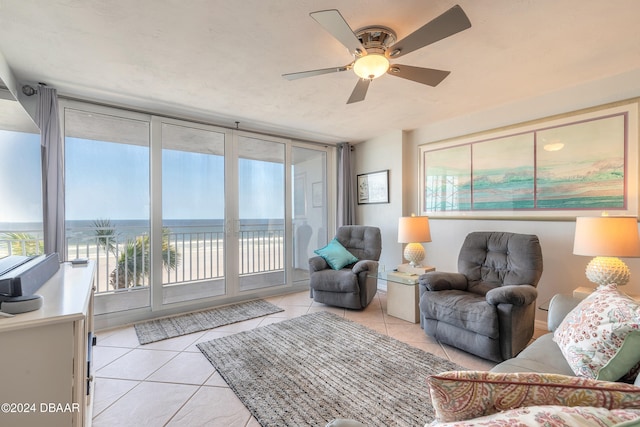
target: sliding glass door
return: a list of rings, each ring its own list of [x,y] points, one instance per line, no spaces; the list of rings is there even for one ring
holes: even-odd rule
[[[332,150],[326,147],[241,131],[69,101],[64,103],[67,242],[68,259],[87,257],[96,260],[97,272],[96,313],[174,309],[210,301],[262,296],[297,286],[303,287],[308,279],[308,259],[316,248],[325,245],[330,224],[330,191],[332,182],[327,179]]]
[[[162,227],[161,248],[163,304],[220,296],[226,293],[225,278],[225,132],[210,127],[182,122],[169,122],[165,119],[161,124],[162,156]]]
[[[68,259],[87,257],[95,260],[97,265],[96,280],[96,314],[134,309],[149,306],[151,278],[149,163],[150,126],[148,116],[131,114],[126,117],[119,117],[108,112],[88,111],[66,108],[64,112],[65,138],[65,168],[66,236]]]
[[[10,255],[27,256],[38,255],[44,252],[42,209],[41,162],[40,155],[41,150],[39,131],[22,107],[17,101],[3,98],[4,92],[0,88],[0,199],[1,203],[0,214],[0,259]]]
[[[326,193],[328,189],[326,172],[327,168],[327,152],[310,146],[293,146],[292,150],[291,171],[291,179],[293,184],[292,199],[292,216],[293,230],[290,241],[293,249],[293,282],[309,280],[308,259],[314,255],[313,250],[325,246],[327,242],[328,212]]]
[[[286,262],[285,239],[285,143],[276,140],[238,135],[237,140],[237,182],[238,216],[235,222],[235,230],[238,248],[239,291],[244,291],[284,285],[286,280],[285,271]]]

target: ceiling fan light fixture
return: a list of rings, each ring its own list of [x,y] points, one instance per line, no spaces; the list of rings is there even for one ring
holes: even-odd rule
[[[441,83],[450,73],[449,71],[403,65],[390,65],[389,61],[398,58],[472,27],[471,23],[465,13],[459,5],[455,5],[399,41],[395,32],[390,28],[378,25],[363,27],[355,31],[349,25],[337,9],[322,10],[310,13],[310,16],[348,50],[353,56],[354,60],[346,66],[283,74],[284,79],[291,80],[337,72],[352,70],[359,78],[346,104],[364,101],[370,82],[386,73],[397,77],[433,87]]]
[[[363,79],[367,79],[372,80],[386,73],[390,65],[389,60],[382,54],[373,53],[364,56],[357,59],[356,60],[353,66],[353,70],[357,76]]]

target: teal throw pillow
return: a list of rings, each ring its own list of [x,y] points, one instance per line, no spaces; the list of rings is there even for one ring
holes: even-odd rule
[[[358,258],[345,249],[335,237],[331,242],[324,247],[313,252],[322,257],[329,265],[332,269],[337,270],[341,269],[347,265],[357,262]]]

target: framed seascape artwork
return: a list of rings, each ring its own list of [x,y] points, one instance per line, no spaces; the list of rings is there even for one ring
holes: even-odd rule
[[[420,146],[420,201],[422,214],[434,217],[539,218],[559,219],[601,214],[604,210],[614,215],[638,215],[638,103],[630,103],[539,121],[533,124],[512,127],[507,130],[494,131]]]
[[[389,169],[381,171],[357,175],[357,192],[358,204],[366,204],[389,203]]]

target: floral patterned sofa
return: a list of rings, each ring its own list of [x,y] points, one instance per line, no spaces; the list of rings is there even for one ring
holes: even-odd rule
[[[640,426],[640,304],[618,290],[614,284],[599,288],[583,300],[564,295],[555,295],[550,304],[548,319],[549,333],[537,339],[517,356],[499,364],[489,372],[459,371],[428,377],[436,419],[432,425],[447,426],[486,426],[519,424],[530,426],[546,425],[561,426]]]
[[[563,295],[555,295],[550,304],[548,320],[549,333],[537,339],[517,356],[499,364],[489,372],[479,371],[451,371],[427,377],[436,418],[430,425],[443,427],[466,426],[640,426],[640,343],[640,305],[612,285],[599,288],[583,300]],[[353,427],[366,425],[349,420],[335,420],[327,425],[333,427]]]

